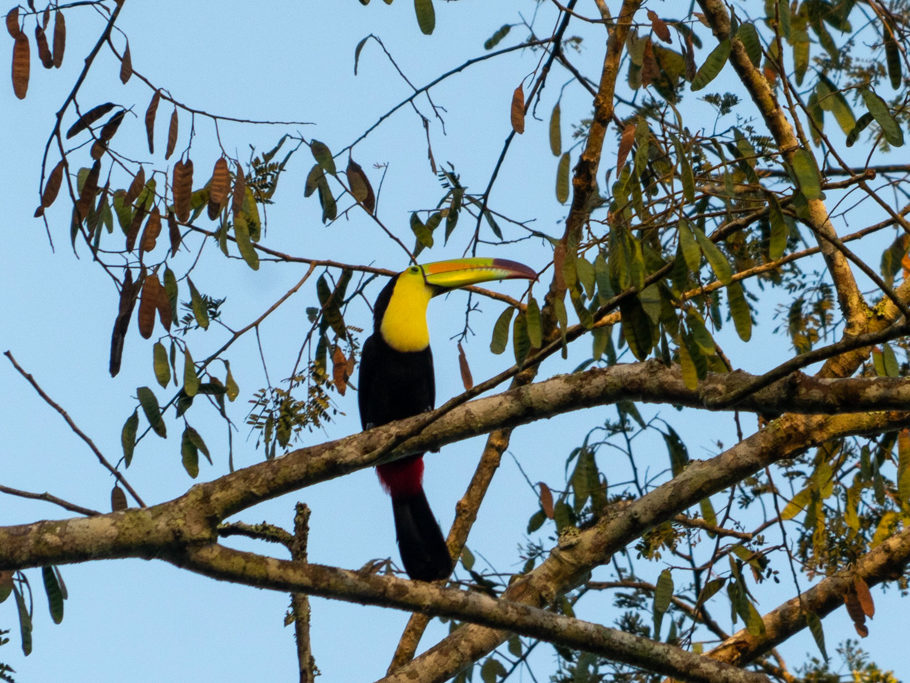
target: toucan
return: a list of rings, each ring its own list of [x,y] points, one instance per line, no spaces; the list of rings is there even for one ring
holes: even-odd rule
[[[368,429],[433,409],[435,401],[435,380],[426,313],[430,298],[452,289],[482,282],[515,278],[537,279],[533,269],[517,262],[495,258],[465,258],[411,266],[390,280],[379,294],[374,306],[374,329],[362,347],[358,387],[358,398],[362,427]],[[391,496],[397,540],[404,569],[410,578],[425,581],[447,578],[453,565],[442,533],[429,505],[422,486],[423,462],[421,453],[380,465],[377,470],[381,484]]]

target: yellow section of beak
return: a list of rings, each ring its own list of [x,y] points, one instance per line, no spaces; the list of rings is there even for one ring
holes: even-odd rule
[[[422,265],[426,283],[434,287],[449,289],[471,285],[489,281],[520,278],[536,280],[537,274],[534,270],[523,264],[505,259],[476,257],[435,262]]]

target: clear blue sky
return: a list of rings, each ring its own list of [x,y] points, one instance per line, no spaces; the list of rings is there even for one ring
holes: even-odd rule
[[[134,68],[189,106],[240,118],[311,121],[318,125],[291,129],[339,150],[409,92],[374,42],[364,47],[358,77],[353,76],[353,47],[370,31],[380,36],[412,82],[420,85],[476,54],[496,28],[535,8],[531,2],[436,2],[437,30],[430,38],[418,32],[411,3],[247,3],[127,2],[118,25],[129,37]],[[28,98],[17,102],[7,82],[0,87],[5,150],[3,248],[0,281],[6,294],[0,341],[114,461],[120,456],[120,426],[133,409],[135,387],[152,384],[151,347],[131,325],[120,376],[107,376],[109,333],[116,307],[114,288],[80,248],[80,259],[73,258],[64,211],[51,211],[55,253],[51,253],[42,225],[31,217],[37,202],[38,163],[52,120],[102,25],[92,8],[67,14],[70,31],[63,69],[45,72],[34,54]],[[0,650],[0,659],[14,666],[21,681],[293,680],[296,670],[292,629],[282,626],[288,595],[215,582],[160,563],[131,560],[62,567],[70,593],[63,624],[54,626],[48,616],[38,571],[28,572],[36,591],[34,653],[27,659],[20,654],[13,600],[0,605],[0,626],[12,629],[12,642]],[[3,361],[0,367],[3,484],[27,490],[45,491],[96,509],[108,509],[111,481],[82,443]],[[242,521],[290,525],[295,500],[313,508],[310,559],[354,569],[377,557],[397,556],[388,501],[369,470],[270,502],[239,516]],[[437,162],[451,161],[474,190],[484,186],[509,128],[510,93],[534,64],[512,55],[453,78],[432,93],[434,102],[445,110],[445,132],[432,120],[433,151]],[[269,245],[297,255],[398,268],[407,259],[357,214],[328,228],[321,225],[317,201],[303,198],[303,181],[311,162],[305,150],[295,158],[268,213]],[[313,601],[313,653],[326,681],[370,680],[383,674],[407,614],[317,599]],[[379,207],[383,218],[409,242],[408,211],[432,206],[440,194],[427,162],[424,129],[408,107],[355,149],[354,156],[378,185],[374,163],[389,163]],[[552,195],[556,162],[547,149],[546,118],[567,75],[554,68],[539,114],[515,145],[493,197],[497,207],[549,234],[558,234],[564,210]],[[206,291],[228,293],[225,319],[234,329],[248,323],[292,286],[305,272],[300,265],[267,264],[254,274],[243,263],[214,257],[193,273],[194,282]],[[469,546],[499,569],[517,569],[516,550],[536,500],[508,456],[485,504]],[[518,431],[510,449],[533,481],[560,482],[565,458],[590,427],[614,412],[604,409]],[[118,144],[147,158],[142,116],[151,94],[135,79],[120,86],[117,64],[104,49],[79,101],[83,109],[108,100],[132,107],[138,118],[118,134]],[[149,503],[179,496],[192,482],[180,467],[178,434],[164,442],[154,436],[141,443],[127,477]],[[477,439],[429,458],[426,485],[434,509],[445,527],[474,467],[481,440]],[[292,298],[261,330],[272,382],[288,373],[297,354],[311,289]],[[439,399],[460,392],[455,346],[447,339],[461,329],[465,297],[457,294],[431,305]],[[234,435],[234,458],[239,467],[262,458],[243,423],[248,396],[266,381],[251,337],[236,346],[231,362],[242,392],[231,413],[240,428]],[[692,457],[706,457],[736,440],[732,419],[718,415],[687,425],[669,408],[660,410],[688,440]],[[895,656],[898,612],[877,593],[880,615],[865,646],[884,667],[910,677],[910,668]],[[466,347],[476,381],[503,368],[511,356],[491,357],[487,341],[500,305],[481,302],[484,314],[471,319],[478,334]],[[248,157],[248,143],[267,150],[286,129],[222,124],[221,143],[236,156]],[[0,524],[68,516],[52,505],[0,498]],[[199,478],[215,478],[226,471],[226,439],[220,422],[191,417],[215,454],[215,467],[204,464]],[[305,445],[359,430],[353,393],[336,403],[342,415],[324,430],[304,437]],[[217,158],[210,121],[199,116],[191,154],[200,178]],[[563,138],[569,140],[569,123],[589,112],[589,100],[579,88],[569,86],[563,96]],[[573,59],[597,74],[602,45],[588,27],[582,27],[592,38]],[[843,611],[824,622],[830,648],[853,630]],[[215,329],[190,343],[197,360],[221,346],[225,333]],[[652,459],[638,464],[658,472],[666,466],[665,448],[655,440]],[[460,256],[466,240],[456,238],[447,249],[433,249],[433,259]],[[764,612],[792,594],[787,581],[759,607]],[[587,353],[578,348],[567,365],[544,365],[544,375],[572,369]],[[548,33],[556,12],[543,2],[536,30]],[[536,245],[523,245],[514,252],[538,268]],[[610,607],[593,602],[589,616],[609,622]],[[157,131],[160,150],[170,109],[162,104]],[[815,652],[807,637],[790,646],[793,653]],[[537,660],[545,679],[552,659],[543,647]],[[760,337],[776,325],[767,314],[755,332]],[[189,121],[183,116],[178,150],[185,148]],[[519,295],[523,286],[504,284],[495,288]],[[771,363],[754,353],[752,371]],[[442,635],[446,627],[435,624],[429,635]],[[503,45],[526,35],[518,28]],[[353,324],[370,325],[366,313]]]

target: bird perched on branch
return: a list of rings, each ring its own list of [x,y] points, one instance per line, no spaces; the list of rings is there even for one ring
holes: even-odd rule
[[[362,428],[367,429],[431,410],[435,402],[435,380],[426,314],[430,298],[452,289],[487,281],[517,278],[537,279],[535,271],[525,265],[504,259],[482,258],[465,258],[412,266],[395,276],[381,291],[374,305],[374,329],[362,348],[358,387]],[[380,482],[391,496],[397,539],[404,568],[411,579],[429,581],[446,578],[452,571],[452,562],[442,533],[429,505],[422,486],[423,464],[422,453],[377,466]]]

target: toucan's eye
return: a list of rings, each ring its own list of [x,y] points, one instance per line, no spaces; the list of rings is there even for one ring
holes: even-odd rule
[[[420,268],[417,266],[412,266],[409,268],[409,272],[413,274],[416,274],[420,272]]]

